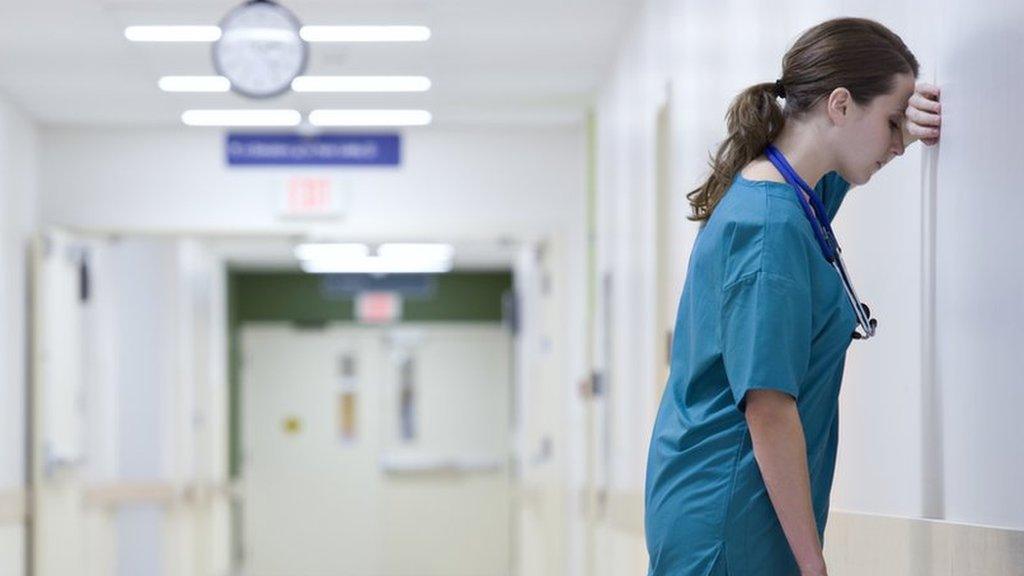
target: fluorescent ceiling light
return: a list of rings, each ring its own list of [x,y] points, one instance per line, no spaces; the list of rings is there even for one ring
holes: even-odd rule
[[[298,111],[284,109],[272,110],[237,109],[239,110],[189,110],[183,113],[181,117],[185,124],[193,126],[295,126],[301,123],[301,115]]]
[[[420,92],[429,90],[431,83],[428,78],[420,76],[299,76],[292,83],[292,89],[297,92]],[[222,76],[163,76],[158,82],[160,89],[169,92],[228,92],[231,87],[230,81]]]
[[[432,117],[429,112],[422,110],[337,110],[325,109],[323,110],[313,110],[309,115],[309,123],[315,126],[416,126],[430,124]]]
[[[296,247],[295,254],[301,261],[301,270],[311,273],[361,273],[384,274],[411,273],[443,273],[451,271],[453,267],[454,248],[446,244],[385,244],[379,247],[377,255],[370,256],[368,247],[363,244],[339,243],[321,243],[319,244],[304,244]]]
[[[411,259],[436,260],[449,260],[453,258],[454,254],[454,248],[448,244],[434,244],[430,243],[426,244],[408,243],[388,243],[380,246],[377,251],[378,255],[384,258]]]
[[[218,40],[222,34],[219,26],[128,26],[123,33],[128,40],[139,42],[213,42]]]
[[[451,261],[419,261],[388,259],[377,257],[368,257],[363,259],[348,261],[330,261],[308,260],[301,262],[301,269],[308,273],[333,273],[392,274],[415,273],[425,274],[430,273],[446,273],[451,271],[453,266]]]
[[[420,76],[299,76],[292,81],[292,90],[299,92],[421,92],[429,90],[431,86],[431,82],[428,78]]]
[[[430,28],[423,26],[312,26],[308,25],[302,27],[300,31],[301,38],[308,42],[420,42],[428,40],[431,36]]]
[[[369,256],[369,248],[365,244],[353,243],[309,243],[297,246],[294,251],[295,256],[301,260],[316,260],[339,259],[364,258]]]
[[[430,28],[423,26],[303,26],[300,31],[300,37],[307,42],[420,42],[428,40],[431,36]],[[144,42],[215,42],[221,38],[222,31],[218,26],[168,25],[138,25],[125,27],[124,35],[129,41]],[[255,29],[240,32],[238,38],[255,39],[292,39],[291,34],[269,29]]]
[[[226,78],[222,76],[164,76],[159,79],[158,85],[161,90],[168,92],[226,92],[230,90],[231,86],[230,81]]]

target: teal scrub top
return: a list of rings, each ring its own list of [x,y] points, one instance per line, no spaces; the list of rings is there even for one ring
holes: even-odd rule
[[[648,576],[796,576],[800,574],[757,465],[744,413],[747,390],[774,389],[794,396],[804,431],[811,492],[818,531],[823,540],[838,444],[838,399],[846,352],[857,321],[838,275],[823,256],[793,188],[786,183],[748,180],[738,174],[695,240],[678,309],[671,355],[670,375],[660,404],[648,454],[645,494],[645,532],[650,561]],[[833,171],[814,186],[832,221],[850,185]]]

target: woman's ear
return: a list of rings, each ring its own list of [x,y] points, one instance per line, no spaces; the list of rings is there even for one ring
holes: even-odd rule
[[[828,116],[834,125],[841,126],[847,121],[853,103],[852,96],[848,89],[840,87],[833,90],[830,94],[826,102],[826,108]]]

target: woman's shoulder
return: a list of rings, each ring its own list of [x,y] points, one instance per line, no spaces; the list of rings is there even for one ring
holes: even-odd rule
[[[735,217],[739,214],[756,220],[759,218],[762,224],[774,224],[803,229],[806,216],[803,207],[795,189],[786,182],[773,179],[772,174],[753,168],[746,172],[738,171],[722,202],[727,207],[722,212],[735,212],[728,217]],[[830,221],[834,218],[851,186],[838,172],[832,171],[825,174],[814,186],[815,192],[821,200]]]
[[[802,209],[792,189],[787,183],[768,180],[750,180],[741,171],[736,176],[712,215],[712,219],[716,218],[721,225],[729,228],[740,227],[764,231],[781,227],[783,232],[792,228],[799,229],[803,215]]]
[[[714,247],[724,266],[723,284],[727,285],[740,278],[763,270],[791,277],[798,271],[790,269],[802,261],[813,246],[814,241],[799,203],[788,184],[748,180],[739,173],[712,216],[702,234],[707,235],[703,242]]]

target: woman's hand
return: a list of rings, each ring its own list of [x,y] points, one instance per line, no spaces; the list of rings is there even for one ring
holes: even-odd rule
[[[940,91],[938,87],[924,82],[917,82],[914,94],[909,99],[905,114],[903,129],[905,146],[919,139],[925,144],[930,146],[938,143],[940,135],[941,113],[941,106],[939,102]]]

